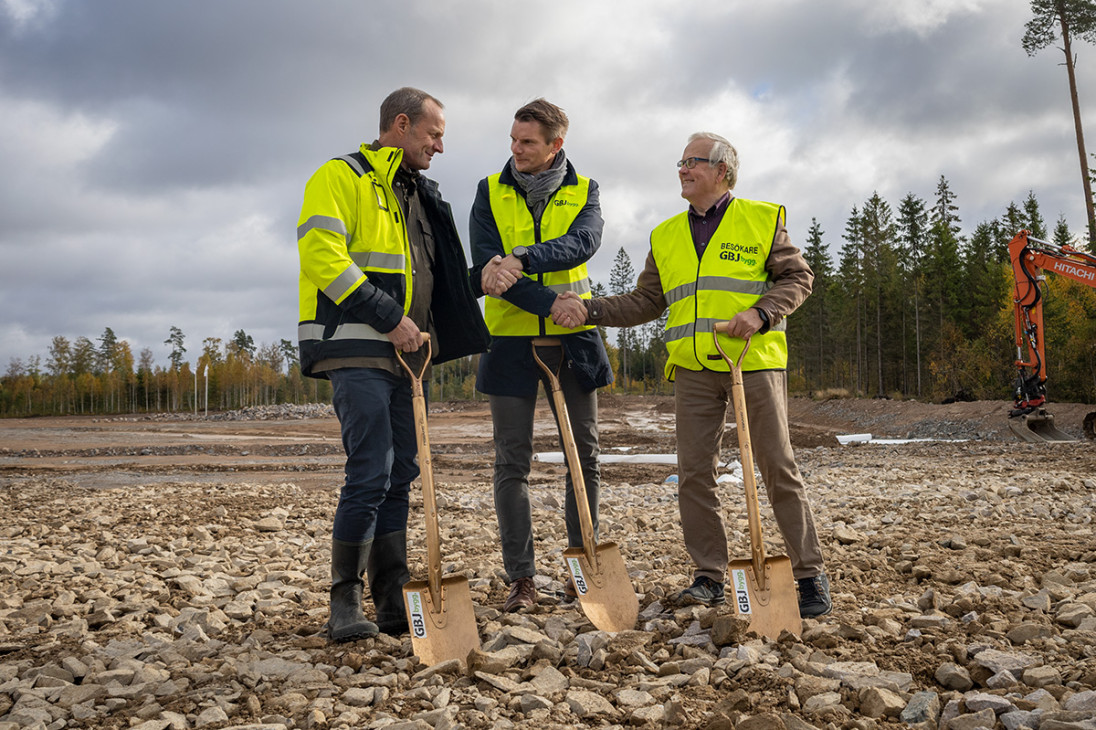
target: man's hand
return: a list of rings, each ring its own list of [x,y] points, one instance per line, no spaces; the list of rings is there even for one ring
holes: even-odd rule
[[[743,339],[751,336],[760,330],[763,325],[761,318],[756,309],[750,308],[735,315],[728,323],[727,334],[732,337]]]
[[[504,257],[496,255],[484,266],[481,276],[481,288],[487,295],[496,297],[500,296],[520,279],[523,268],[521,262],[513,256]]]
[[[397,350],[407,353],[417,351],[423,345],[423,337],[421,332],[415,323],[409,317],[404,316],[398,325],[386,335]]]
[[[554,323],[562,327],[575,328],[585,324],[587,317],[587,309],[581,297],[574,292],[569,291],[558,295],[550,310],[551,315]]]

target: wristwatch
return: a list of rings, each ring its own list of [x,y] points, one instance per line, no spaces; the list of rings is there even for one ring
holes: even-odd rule
[[[528,247],[522,245],[518,245],[513,248],[511,252],[512,255],[521,262],[524,271],[529,269]]]

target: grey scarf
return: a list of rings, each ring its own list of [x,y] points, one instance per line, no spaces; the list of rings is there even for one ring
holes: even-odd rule
[[[536,174],[531,174],[519,172],[514,165],[513,157],[509,162],[510,171],[526,195],[526,200],[536,219],[540,218],[550,197],[561,185],[567,170],[565,151],[561,148],[556,154],[552,164],[548,169]]]

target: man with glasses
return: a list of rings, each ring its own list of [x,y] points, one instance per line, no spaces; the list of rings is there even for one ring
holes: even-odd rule
[[[801,617],[816,617],[830,612],[832,606],[822,553],[811,510],[791,446],[787,420],[786,319],[810,294],[814,274],[785,231],[783,206],[733,197],[738,169],[737,151],[726,139],[708,132],[691,135],[678,166],[681,195],[690,203],[689,209],[658,225],[651,234],[651,249],[632,293],[581,301],[566,295],[558,320],[563,326],[584,323],[620,327],[634,326],[656,319],[666,310],[667,379],[674,381],[679,475],[679,508],[686,547],[695,564],[693,584],[678,593],[679,601],[714,606],[725,602],[724,583],[729,554],[716,481],[716,472],[731,389],[728,367],[715,348],[712,335],[714,322],[729,321],[731,338],[752,338],[742,365],[748,416],[758,465],[797,579]],[[728,341],[724,348],[737,361],[744,340]]]
[[[562,346],[540,357],[563,357],[560,380],[576,444],[596,534],[600,477],[596,388],[612,382],[612,373],[602,339],[593,325],[558,326],[552,319],[567,292],[579,301],[592,295],[585,262],[599,249],[603,227],[597,182],[578,174],[562,148],[569,121],[562,108],[538,98],[516,111],[510,132],[512,155],[501,171],[480,181],[471,214],[470,233],[474,284],[479,283],[487,295],[485,318],[492,337],[489,349],[480,359],[476,389],[489,395],[495,447],[494,495],[504,566],[511,589],[502,610],[516,613],[537,603],[535,554],[528,480],[532,462],[534,413],[539,385],[546,378],[533,359],[532,339],[539,336],[558,338]],[[570,474],[566,477],[565,512],[569,547],[582,547],[582,535]],[[577,595],[569,577],[564,587],[569,600]]]

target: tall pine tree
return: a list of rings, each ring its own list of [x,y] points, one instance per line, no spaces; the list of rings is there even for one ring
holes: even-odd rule
[[[1075,38],[1096,44],[1096,0],[1032,0],[1031,7],[1033,18],[1025,25],[1026,31],[1022,40],[1023,47],[1029,56],[1061,40],[1068,78],[1082,178],[1088,225],[1088,239],[1091,244],[1096,244],[1096,214],[1085,146],[1077,86],[1074,54],[1071,43]]]

